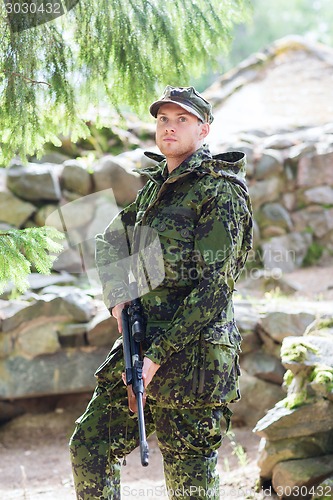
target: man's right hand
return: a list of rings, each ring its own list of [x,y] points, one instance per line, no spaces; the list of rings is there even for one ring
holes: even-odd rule
[[[125,303],[122,303],[118,304],[112,308],[111,313],[114,318],[116,318],[118,327],[118,331],[122,334],[122,322],[121,317],[122,311],[125,305]]]

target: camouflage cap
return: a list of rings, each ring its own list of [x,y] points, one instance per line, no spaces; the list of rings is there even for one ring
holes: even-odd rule
[[[160,106],[167,103],[175,103],[204,122],[212,123],[214,118],[212,114],[212,105],[206,100],[196,91],[194,87],[177,87],[167,86],[165,89],[163,94],[159,100],[151,104],[150,109],[150,114],[156,118]]]

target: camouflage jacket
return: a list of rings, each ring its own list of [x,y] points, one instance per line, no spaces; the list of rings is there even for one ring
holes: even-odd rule
[[[128,272],[130,266],[139,285],[142,305],[147,321],[146,357],[161,365],[148,388],[148,395],[159,403],[171,406],[193,406],[205,404],[219,404],[238,399],[238,380],[237,353],[241,340],[234,319],[232,296],[235,284],[243,268],[252,243],[252,216],[251,205],[245,183],[245,154],[238,152],[226,153],[213,157],[204,145],[168,175],[165,158],[155,155],[148,155],[160,161],[156,166],[140,171],[149,178],[134,202],[126,208],[112,221],[103,234],[96,237],[96,260],[103,287],[105,304],[110,308],[129,299],[127,292]]]

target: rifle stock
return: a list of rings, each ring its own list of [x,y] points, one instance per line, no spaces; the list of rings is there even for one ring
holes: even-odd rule
[[[137,414],[138,418],[141,464],[146,467],[149,462],[149,450],[146,438],[146,434],[144,416],[144,411],[145,395],[144,384],[142,376],[143,362],[141,343],[143,341],[145,332],[144,322],[140,312],[140,306],[139,299],[135,299],[129,305],[125,306],[122,312],[123,345],[125,368],[125,377],[128,390],[129,409]]]

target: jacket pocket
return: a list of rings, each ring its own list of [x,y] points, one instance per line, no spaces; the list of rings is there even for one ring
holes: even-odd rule
[[[202,331],[200,342],[199,365],[199,372],[197,388],[197,396],[200,400],[207,401],[211,400],[218,403],[227,403],[236,401],[240,399],[239,380],[240,373],[238,352],[240,347],[234,340],[240,335],[233,320],[222,324],[218,323],[207,327]]]
[[[238,379],[240,374],[238,362],[238,345],[233,342],[233,331],[236,326],[233,321],[204,328],[199,339],[186,345],[184,349],[171,355],[167,361],[161,365],[148,388],[148,395],[159,403],[174,407],[199,407],[205,405],[218,405],[236,401],[240,398]]]
[[[121,379],[121,375],[124,370],[123,353],[123,348],[122,337],[119,337],[115,342],[111,350],[104,361],[97,369],[94,374],[96,378],[100,381],[107,381],[108,383],[117,384]]]
[[[180,351],[172,354],[165,363],[164,362],[156,373],[147,389],[147,394],[158,403],[168,406],[175,407],[181,407],[192,406],[195,401],[193,393],[193,382],[195,374],[195,370],[198,363],[198,353],[199,351],[197,342],[193,342]]]

